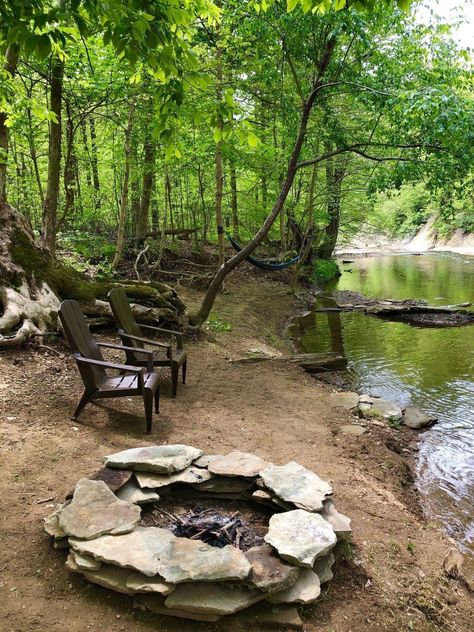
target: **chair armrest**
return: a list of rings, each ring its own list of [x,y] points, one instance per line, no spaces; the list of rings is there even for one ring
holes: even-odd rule
[[[183,349],[183,333],[158,327],[139,323],[139,327],[153,330],[159,332],[168,334],[176,337],[178,351]]]
[[[140,367],[129,365],[119,364],[107,361],[102,361],[84,357],[79,354],[74,354],[74,357],[77,362],[113,369],[122,370],[135,373],[145,373],[145,367]]]
[[[122,331],[123,330],[119,330],[119,334],[122,338],[126,338],[149,344],[153,346],[156,346],[166,348],[170,348],[171,345],[166,343],[162,343],[157,341],[150,340],[150,339],[137,336],[131,335]]]
[[[114,349],[125,351],[130,351],[135,353],[139,353],[145,355],[147,360],[147,371],[154,372],[153,357],[153,350],[144,349],[109,343],[96,343],[100,347]]]

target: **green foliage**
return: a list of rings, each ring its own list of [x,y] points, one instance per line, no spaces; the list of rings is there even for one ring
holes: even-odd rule
[[[207,329],[212,331],[219,332],[227,332],[231,330],[231,325],[228,323],[221,320],[216,316],[211,314],[207,321]]]
[[[335,260],[317,259],[313,265],[313,270],[311,276],[311,281],[324,285],[336,277],[340,275],[340,271],[337,263]]]

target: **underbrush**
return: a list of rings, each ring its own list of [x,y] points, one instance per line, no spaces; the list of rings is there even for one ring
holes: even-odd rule
[[[340,271],[337,263],[335,260],[317,259],[313,265],[313,269],[311,275],[310,280],[319,284],[324,285],[336,277],[340,275]]]

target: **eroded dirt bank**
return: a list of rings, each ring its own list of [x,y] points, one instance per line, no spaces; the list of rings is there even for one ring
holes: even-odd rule
[[[413,433],[374,426],[363,436],[344,435],[339,428],[353,419],[348,411],[330,406],[328,395],[332,388],[319,383],[294,364],[275,362],[241,365],[228,361],[254,350],[289,350],[282,337],[284,322],[295,306],[286,286],[246,279],[246,285],[230,281],[227,293],[218,298],[211,332],[189,345],[189,383],[179,389],[177,400],[167,399],[165,386],[160,416],[155,418],[153,435],[145,437],[141,402],[123,399],[87,407],[79,424],[68,420],[80,394],[81,382],[62,342],[51,344],[55,351],[27,349],[0,354],[0,504],[0,629],[10,632],[67,630],[73,632],[92,630],[141,632],[148,630],[176,632],[186,630],[242,632],[249,627],[232,618],[220,624],[200,624],[148,614],[133,608],[133,600],[90,584],[64,569],[65,552],[53,550],[42,529],[42,518],[52,511],[48,505],[60,501],[80,477],[95,472],[105,454],[149,443],[189,443],[214,454],[237,449],[252,452],[277,463],[296,460],[333,482],[338,509],[353,518],[353,545],[335,567],[335,577],[317,605],[303,611],[307,632],[369,632],[381,630],[466,631],[472,629],[472,595],[463,582],[445,577],[442,562],[451,545],[436,525],[426,523],[421,516],[408,460],[414,457]],[[196,293],[188,293],[189,304],[198,299]]]

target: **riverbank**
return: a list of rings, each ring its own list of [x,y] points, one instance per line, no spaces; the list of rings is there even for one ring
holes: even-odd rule
[[[330,589],[315,606],[302,610],[307,632],[376,632],[383,630],[409,629],[424,632],[435,630],[467,632],[471,628],[472,595],[463,581],[447,578],[442,561],[452,545],[437,526],[422,519],[410,465],[416,457],[416,432],[368,423],[363,435],[347,434],[355,418],[349,411],[332,403],[331,393],[334,389],[315,380],[296,365],[282,361],[240,365],[229,360],[257,353],[289,354],[291,347],[283,333],[296,304],[285,285],[248,278],[242,284],[235,275],[227,284],[227,292],[219,296],[206,335],[189,344],[188,385],[180,387],[176,401],[163,396],[160,416],[155,421],[152,437],[144,436],[141,403],[125,399],[86,408],[79,424],[68,421],[82,388],[75,366],[62,342],[51,344],[52,349],[22,350],[0,354],[0,396],[3,476],[0,481],[3,517],[0,527],[0,615],[8,632],[32,629],[81,632],[85,630],[182,632],[184,623],[169,618],[154,616],[134,608],[131,598],[113,596],[105,589],[90,586],[64,569],[64,552],[53,550],[42,530],[42,518],[52,511],[48,505],[58,501],[80,477],[93,472],[104,455],[148,443],[189,443],[215,454],[237,449],[250,452],[277,463],[294,459],[332,481],[340,511],[352,518],[353,543],[337,563]],[[216,625],[186,623],[187,630],[244,632],[249,627],[233,619]],[[186,290],[184,298],[190,306],[199,301],[200,293]]]

